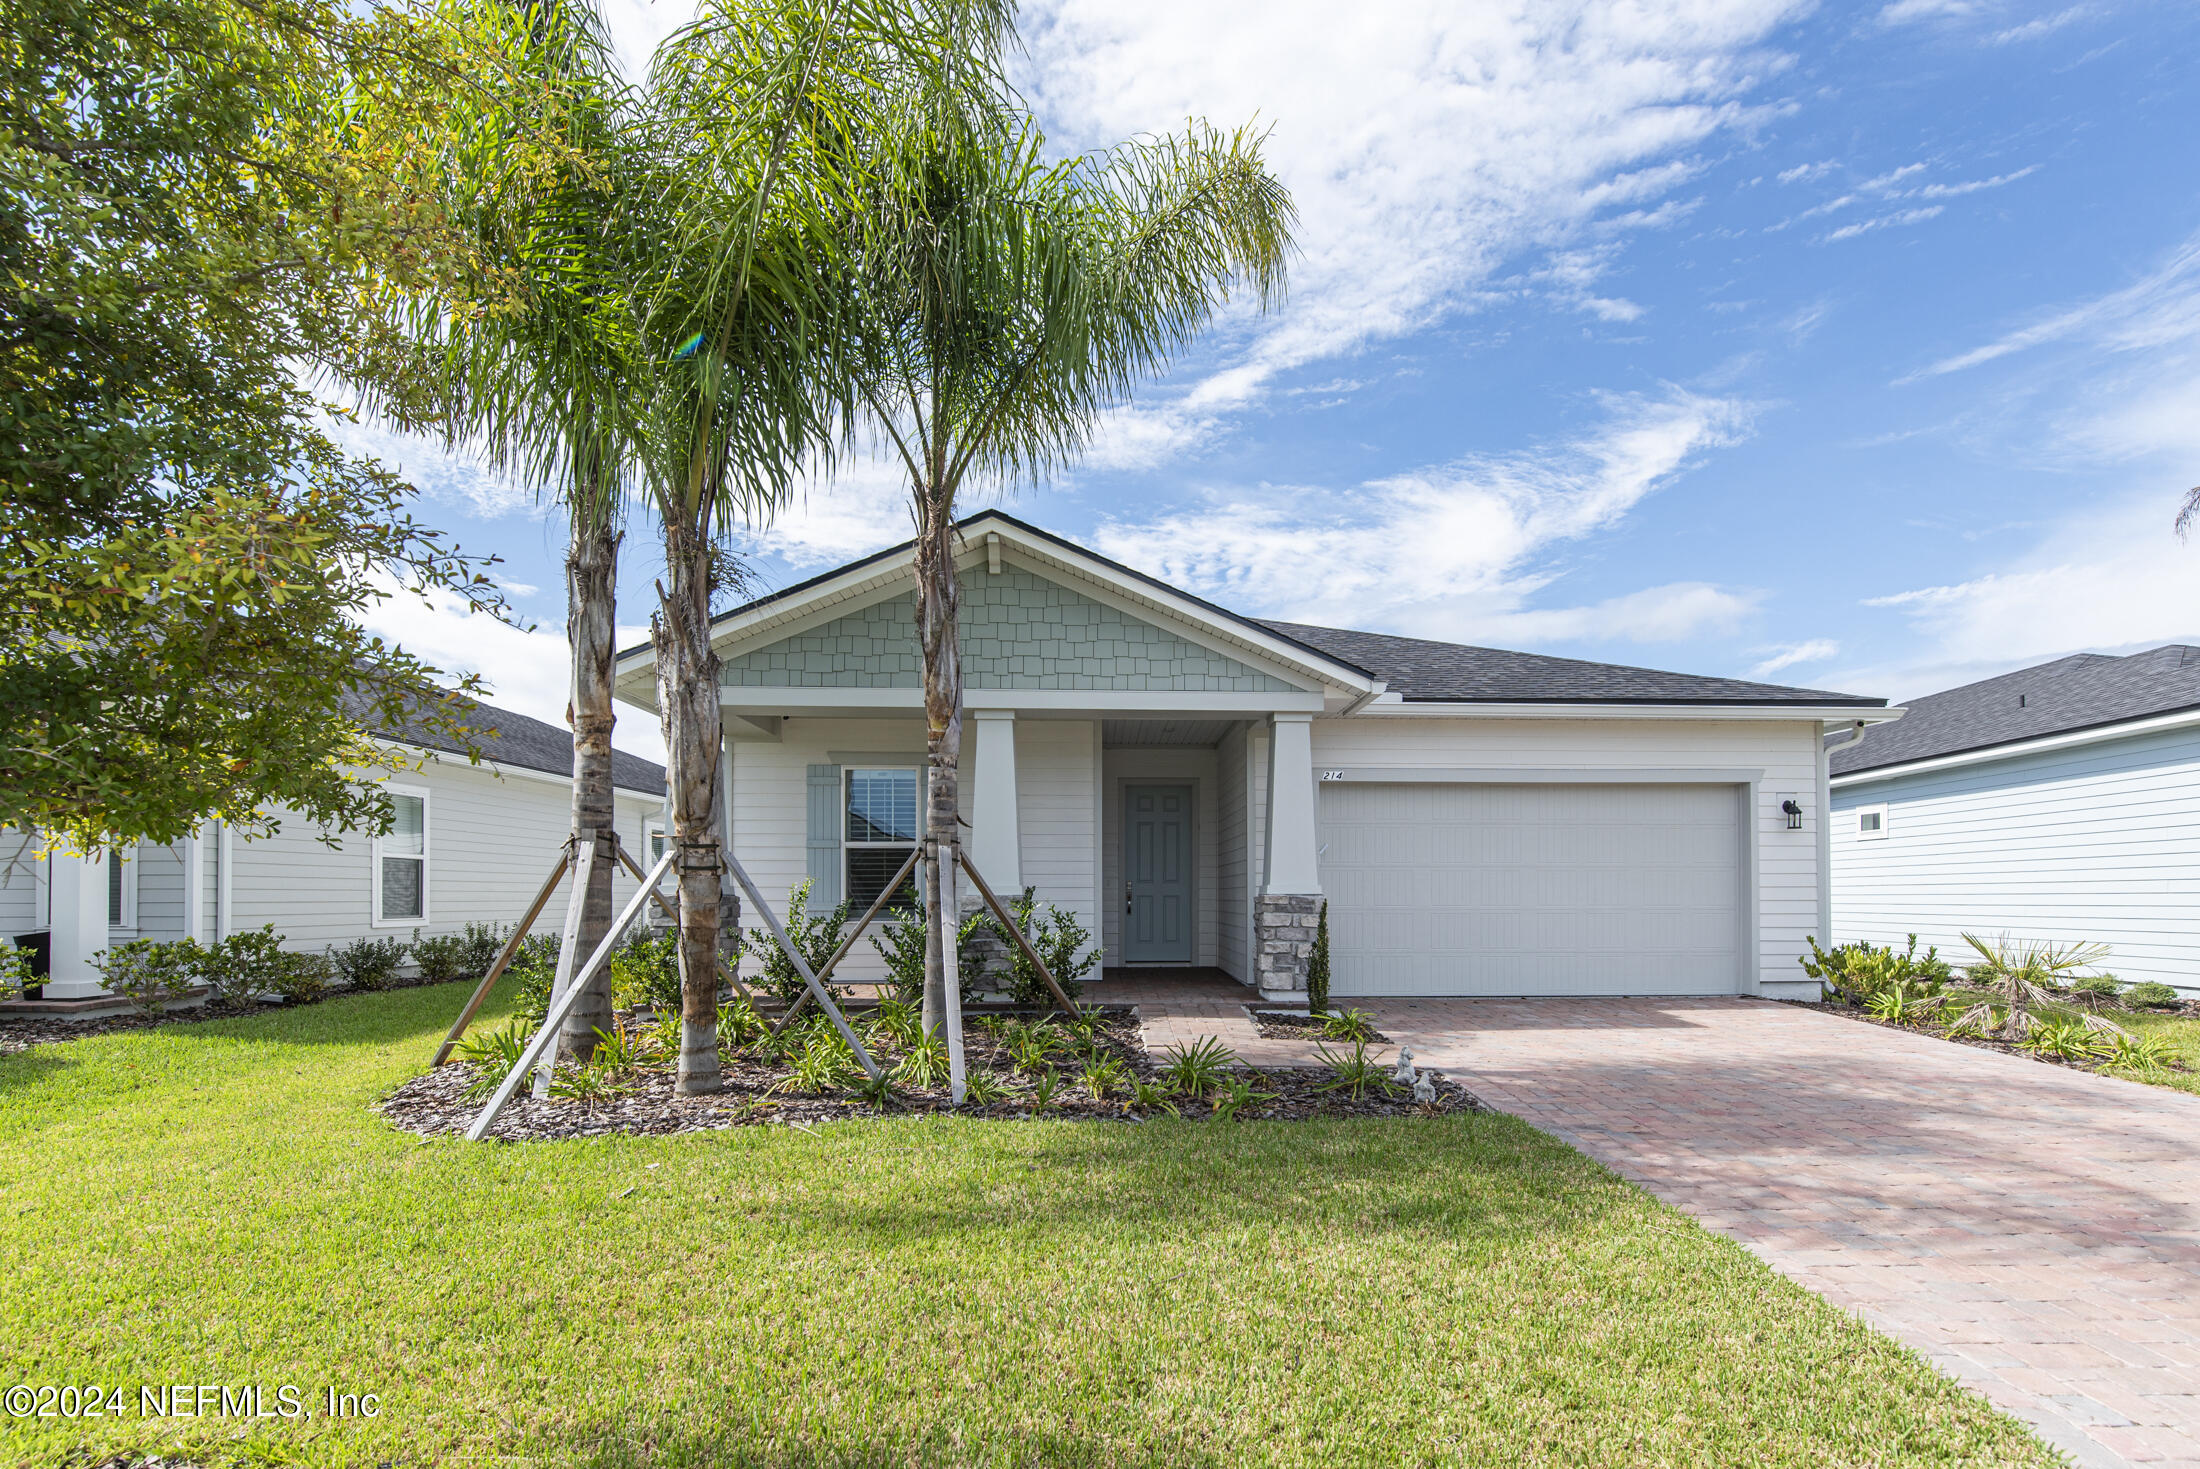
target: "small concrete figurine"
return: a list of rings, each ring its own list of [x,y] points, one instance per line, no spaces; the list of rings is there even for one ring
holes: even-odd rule
[[[1432,1069],[1424,1074],[1414,1083],[1412,1093],[1414,1101],[1423,1106],[1433,1106],[1436,1100],[1436,1083],[1442,1074]]]
[[[1413,1053],[1410,1047],[1401,1046],[1397,1063],[1391,1079],[1400,1084],[1409,1085],[1414,1082],[1417,1073],[1412,1061]]]

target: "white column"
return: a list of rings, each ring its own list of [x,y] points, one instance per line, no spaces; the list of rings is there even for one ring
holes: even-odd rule
[[[205,931],[205,838],[202,829],[196,829],[183,841],[185,908],[185,937],[203,944],[208,940]]]
[[[81,999],[105,994],[100,974],[89,961],[108,947],[108,881],[106,853],[81,858],[55,853],[49,861],[51,908],[51,966],[44,994],[49,999]]]
[[[1261,892],[1268,895],[1319,895],[1321,888],[1318,872],[1310,714],[1277,714],[1271,717],[1270,759],[1268,788],[1266,880]]]
[[[974,727],[975,788],[972,799],[970,858],[987,884],[1006,903],[1022,891],[1014,712],[1009,710],[971,710]]]

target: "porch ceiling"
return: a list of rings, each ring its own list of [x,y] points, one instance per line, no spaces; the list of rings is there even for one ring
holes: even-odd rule
[[[1211,747],[1218,744],[1229,732],[1236,721],[1220,720],[1112,719],[1102,721],[1102,742],[1104,747],[1162,747],[1185,746]]]

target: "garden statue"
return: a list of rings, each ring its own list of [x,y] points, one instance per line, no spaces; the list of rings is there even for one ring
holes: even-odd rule
[[[1391,1080],[1403,1085],[1411,1085],[1414,1081],[1417,1073],[1412,1061],[1413,1053],[1410,1048],[1401,1046],[1396,1067]]]

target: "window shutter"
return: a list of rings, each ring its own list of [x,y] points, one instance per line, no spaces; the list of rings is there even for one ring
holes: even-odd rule
[[[807,766],[807,873],[812,883],[809,905],[810,912],[829,911],[840,902],[841,883],[840,864],[842,811],[841,766],[826,764]]]

